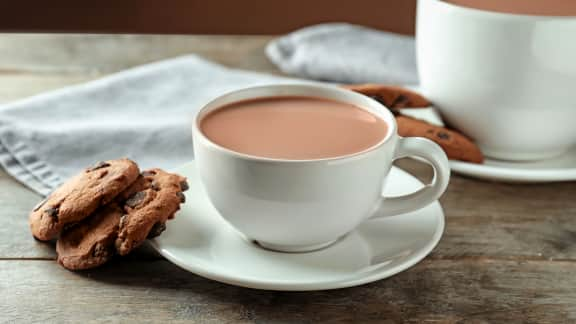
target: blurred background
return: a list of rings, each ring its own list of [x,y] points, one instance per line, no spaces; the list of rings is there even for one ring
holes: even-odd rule
[[[413,34],[414,27],[416,0],[358,0],[354,1],[332,0],[299,0],[283,1],[261,0],[230,1],[226,0],[106,0],[94,1],[60,0],[44,1],[20,0],[18,1],[0,1],[0,31],[9,32],[41,32],[126,33],[185,34],[281,34],[306,26],[324,22],[348,22],[404,34]]]

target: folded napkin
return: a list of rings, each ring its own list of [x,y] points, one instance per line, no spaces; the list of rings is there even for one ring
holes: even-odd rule
[[[36,96],[0,107],[0,163],[8,173],[38,193],[45,195],[61,184],[63,180],[96,161],[124,157],[134,159],[144,168],[154,167],[173,168],[192,159],[191,125],[194,114],[206,102],[228,91],[244,87],[270,83],[295,82],[291,79],[225,68],[195,56],[187,56],[138,67],[87,83]]]
[[[285,73],[307,78],[346,83],[364,83],[368,82],[406,85],[418,83],[417,69],[415,55],[415,43],[413,37],[375,30],[355,25],[340,23],[331,23],[309,27],[293,32],[270,43],[266,49],[268,57]]]

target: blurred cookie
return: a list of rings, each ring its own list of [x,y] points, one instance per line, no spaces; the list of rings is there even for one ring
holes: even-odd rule
[[[361,93],[374,99],[390,109],[409,108],[421,108],[430,106],[431,104],[425,97],[411,90],[396,86],[373,84],[359,84],[355,85],[346,85],[345,88]]]
[[[449,158],[459,160],[476,163],[483,163],[484,159],[483,154],[475,143],[463,134],[447,128],[434,125],[425,121],[402,115],[398,109],[405,108],[422,108],[431,106],[433,104],[423,96],[413,91],[401,87],[375,84],[361,84],[359,85],[347,85],[345,88],[361,93],[374,99],[380,102],[394,113],[398,126],[398,132],[400,136],[407,137],[425,137],[435,142],[441,146]]]
[[[483,163],[484,158],[482,153],[476,144],[464,135],[449,129],[431,124],[425,121],[406,116],[398,115],[396,119],[398,126],[398,132],[400,136],[407,137],[422,137],[427,138],[439,144],[446,153],[449,159],[453,159],[476,163]]]
[[[102,265],[113,257],[115,253],[115,242],[118,232],[118,227],[123,211],[117,203],[111,203],[101,208],[78,224],[70,228],[63,231],[57,242],[56,249],[58,256],[57,262],[69,270],[81,270],[93,268]]]
[[[101,162],[83,171],[66,182],[35,207],[29,217],[30,228],[34,237],[40,240],[48,240],[56,238],[65,226],[76,223],[89,216],[100,207],[110,202],[121,192],[130,186],[137,179],[139,172],[138,166],[133,161],[126,159],[120,159]]]
[[[118,199],[125,199],[124,208],[124,214],[120,220],[118,236],[115,243],[117,252],[121,255],[125,255],[141,244],[147,238],[158,236],[165,228],[165,224],[167,220],[173,218],[175,213],[180,209],[179,205],[186,200],[183,192],[189,188],[185,178],[176,174],[172,174],[159,169],[152,169],[143,172],[139,178]]]

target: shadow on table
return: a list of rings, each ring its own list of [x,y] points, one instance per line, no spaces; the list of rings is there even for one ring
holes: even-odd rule
[[[132,297],[140,305],[147,302],[156,302],[156,306],[165,307],[167,312],[178,318],[196,318],[220,320],[236,320],[290,321],[336,321],[340,320],[349,321],[372,320],[387,318],[400,323],[404,307],[403,302],[408,299],[417,304],[426,304],[425,300],[419,300],[418,290],[403,289],[405,296],[393,296],[394,291],[387,290],[387,286],[395,284],[391,281],[387,280],[352,288],[311,292],[281,292],[249,289],[221,283],[192,274],[162,259],[139,260],[118,258],[100,268],[76,273],[89,281],[97,281],[101,291],[106,285],[112,294],[118,295],[119,290]]]

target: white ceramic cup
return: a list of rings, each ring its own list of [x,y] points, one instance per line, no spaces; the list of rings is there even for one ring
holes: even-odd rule
[[[565,152],[576,143],[576,17],[539,16],[499,13],[468,8],[437,0],[419,0],[417,15],[417,58],[422,92],[434,102],[448,122],[474,138],[487,156],[508,160],[532,160],[550,158]]]
[[[214,100],[201,109],[193,125],[193,137],[195,156],[203,184],[214,206],[225,219],[248,239],[256,241],[263,247],[274,250],[289,252],[309,251],[328,246],[369,218],[395,215],[419,209],[434,201],[444,192],[449,180],[450,171],[446,155],[437,144],[422,138],[401,138],[396,131],[397,127],[393,115],[378,102],[355,92],[335,87],[312,85],[271,85],[244,89],[229,93]],[[275,96],[308,96],[330,99],[352,104],[362,108],[383,119],[388,124],[388,133],[378,144],[364,151],[342,157],[308,160],[287,160],[252,156],[229,150],[214,143],[201,132],[200,123],[206,114],[227,104],[242,100]],[[417,192],[398,197],[381,197],[384,182],[394,160],[408,156],[418,156],[431,164],[435,174],[433,181]]]

